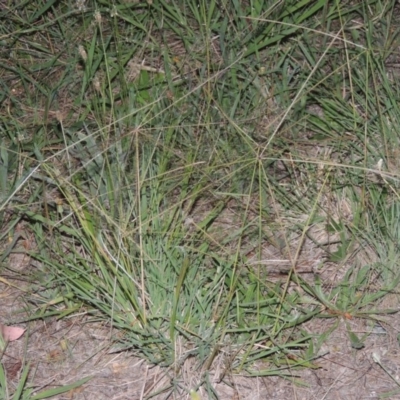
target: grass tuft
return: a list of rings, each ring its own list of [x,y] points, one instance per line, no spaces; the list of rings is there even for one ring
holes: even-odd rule
[[[397,296],[399,195],[398,188],[398,92],[390,59],[395,58],[396,38],[389,28],[395,1],[385,5],[314,1],[184,2],[162,0],[109,5],[101,1],[76,2],[14,3],[0,12],[6,23],[0,27],[2,88],[0,98],[5,110],[0,114],[0,211],[3,224],[1,239],[12,238],[0,259],[3,264],[17,242],[16,225],[26,223],[38,246],[28,253],[39,265],[41,306],[31,318],[64,317],[83,309],[91,320],[106,323],[114,349],[133,351],[152,363],[171,368],[175,376],[182,376],[191,362],[197,367],[196,391],[202,385],[215,397],[208,374],[221,364],[225,366],[215,381],[222,381],[227,373],[290,378],[298,368],[316,368],[322,345],[341,320],[346,324],[349,342],[355,350],[363,347],[366,336],[356,333],[349,322],[356,319],[377,321],[396,310],[382,305],[389,296]],[[319,319],[335,319],[335,324],[319,334],[305,328]],[[188,392],[173,384],[167,389]]]

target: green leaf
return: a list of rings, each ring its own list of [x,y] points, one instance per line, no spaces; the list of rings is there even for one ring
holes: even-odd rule
[[[50,389],[44,391],[36,395],[31,397],[30,400],[39,400],[52,397],[53,396],[55,396],[59,394],[65,393],[78,387],[81,386],[90,380],[92,377],[89,376],[82,379],[71,384],[63,386],[58,388]]]
[[[363,348],[365,345],[357,336],[355,333],[350,330],[347,330],[351,344],[351,347],[358,350]]]

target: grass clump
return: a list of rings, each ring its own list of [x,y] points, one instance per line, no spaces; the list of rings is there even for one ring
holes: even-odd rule
[[[387,72],[395,38],[380,35],[389,24],[394,2],[387,8],[372,2],[368,7],[319,1],[287,2],[283,5],[266,1],[242,2],[148,2],[110,5],[100,1],[75,4],[51,2],[40,8],[14,3],[11,16],[0,37],[13,57],[0,65],[4,76],[3,101],[10,113],[1,115],[0,185],[5,238],[20,221],[28,222],[38,245],[31,255],[51,278],[41,282],[44,305],[36,318],[55,313],[61,318],[83,308],[93,319],[109,323],[110,337],[120,349],[131,349],[155,364],[171,367],[177,377],[193,361],[199,371],[197,387],[205,383],[210,396],[214,396],[208,373],[223,359],[226,366],[218,381],[228,373],[290,377],[297,368],[313,367],[323,341],[334,328],[318,336],[303,326],[319,318],[333,318],[338,321],[362,318],[378,321],[382,314],[394,311],[379,304],[395,293],[398,284],[396,219],[398,214],[397,147],[398,92]],[[353,348],[362,348],[365,337],[358,337],[348,323],[349,342]],[[379,29],[371,22],[379,14]],[[182,390],[172,382],[168,390]]]

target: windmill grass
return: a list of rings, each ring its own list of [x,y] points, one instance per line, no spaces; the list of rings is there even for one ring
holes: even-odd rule
[[[399,202],[397,164],[398,91],[389,69],[395,41],[389,28],[394,4],[346,5],[342,2],[309,1],[269,2],[172,2],[161,1],[109,5],[103,2],[47,3],[42,8],[16,3],[2,13],[10,18],[0,34],[4,47],[14,56],[0,64],[4,78],[2,101],[10,111],[1,115],[0,185],[2,200],[3,238],[11,234],[18,221],[28,221],[38,246],[30,254],[49,278],[41,281],[43,305],[33,318],[57,315],[61,318],[83,308],[92,319],[108,322],[110,338],[118,349],[129,349],[153,363],[170,368],[177,377],[193,362],[200,371],[195,389],[172,383],[166,390],[189,392],[203,386],[211,399],[215,395],[208,375],[222,359],[227,367],[217,380],[230,373],[291,378],[295,369],[313,367],[327,333],[313,334],[302,328],[305,322],[320,318],[342,319],[365,318],[375,321],[394,310],[380,307],[382,299],[395,295],[399,279],[397,256]],[[289,264],[285,274],[277,279],[271,271],[277,260]],[[348,328],[349,340],[354,348],[362,348],[364,339]],[[12,250],[13,242],[3,254],[2,262]],[[308,275],[303,276],[300,268],[305,262]]]

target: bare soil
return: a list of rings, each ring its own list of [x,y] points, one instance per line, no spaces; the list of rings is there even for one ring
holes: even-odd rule
[[[110,346],[112,335],[116,334],[107,326],[93,321],[82,310],[81,314],[61,319],[51,318],[17,325],[27,328],[23,338],[8,344],[2,359],[7,375],[10,393],[14,390],[18,382],[23,366],[29,363],[30,369],[28,385],[35,388],[36,392],[72,383],[87,376],[92,377],[87,383],[62,395],[54,396],[53,399],[115,400],[120,399],[191,399],[189,390],[196,387],[198,375],[195,365],[188,361],[181,370],[179,376],[175,376],[173,370],[150,365],[136,356],[134,352],[119,352]],[[220,400],[293,399],[333,399],[400,399],[400,353],[398,337],[400,326],[399,313],[386,316],[376,327],[364,320],[351,320],[341,316],[327,320],[313,320],[305,325],[304,329],[317,334],[328,331],[333,325],[337,325],[319,351],[320,357],[313,362],[319,368],[291,371],[292,378],[263,377],[253,378],[228,372],[220,383],[221,372],[217,363],[210,375],[210,380]],[[25,292],[28,283],[9,275],[0,284],[1,302],[0,307],[1,323],[12,324],[25,319],[37,311],[28,300],[34,298],[34,294]],[[9,261],[18,272],[31,270],[30,258],[22,254],[11,254]],[[348,326],[360,337],[369,332],[362,349],[352,348],[347,331]],[[389,296],[380,307],[396,308],[397,296]],[[203,387],[198,390],[202,400],[211,398]]]

